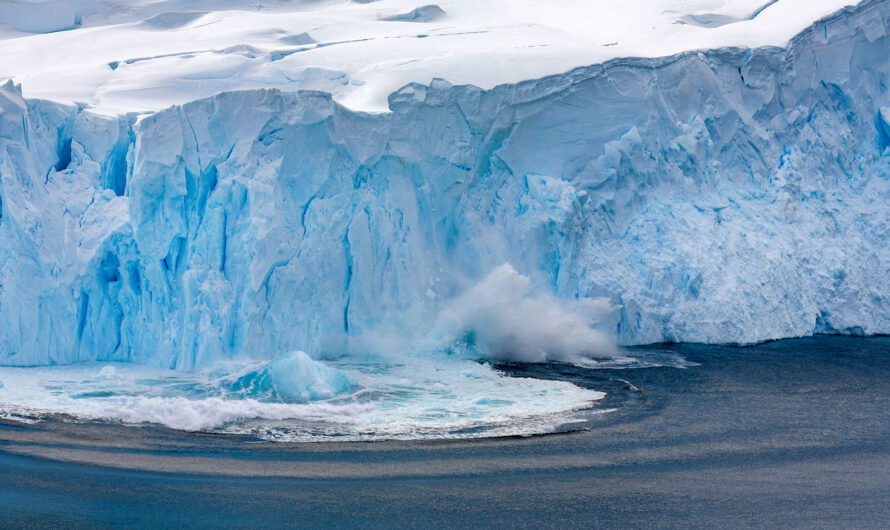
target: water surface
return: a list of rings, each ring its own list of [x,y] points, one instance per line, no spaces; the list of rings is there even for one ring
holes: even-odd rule
[[[681,356],[690,363],[685,369],[672,366],[591,369],[565,365],[502,365],[495,367],[511,375],[568,382],[607,393],[597,405],[613,412],[587,416],[580,430],[556,435],[469,440],[326,443],[268,443],[254,436],[188,433],[152,426],[134,428],[119,424],[69,423],[50,418],[31,425],[5,421],[0,428],[0,513],[6,526],[32,525],[170,527],[184,524],[235,527],[318,525],[329,527],[452,526],[719,527],[758,526],[886,528],[890,519],[890,338],[819,337],[770,343],[748,348],[678,345],[646,348],[652,354]]]

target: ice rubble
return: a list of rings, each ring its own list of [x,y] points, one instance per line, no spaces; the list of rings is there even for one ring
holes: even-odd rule
[[[499,266],[508,262],[540,292],[567,301],[606,298],[620,308],[600,323],[626,345],[670,340],[743,343],[822,332],[865,334],[890,332],[890,200],[888,99],[890,1],[873,0],[824,19],[794,38],[788,47],[728,48],[655,59],[620,59],[541,79],[485,89],[437,80],[407,86],[389,96],[390,113],[368,114],[347,109],[324,92],[287,93],[272,89],[224,93],[148,115],[101,116],[74,106],[23,98],[19,88],[8,82],[0,91],[0,363],[11,365],[57,364],[86,360],[129,360],[185,369],[223,358],[273,358],[288,350],[304,350],[314,357],[363,349],[367,335],[425,337],[433,329],[442,309]]]

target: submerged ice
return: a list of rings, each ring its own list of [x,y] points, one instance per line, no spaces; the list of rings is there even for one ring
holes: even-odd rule
[[[321,363],[314,361],[301,351],[294,351],[278,357],[259,369],[248,373],[238,378],[231,386],[232,390],[244,396],[283,402],[303,402],[332,398],[336,395],[346,392],[350,384],[345,375]]]

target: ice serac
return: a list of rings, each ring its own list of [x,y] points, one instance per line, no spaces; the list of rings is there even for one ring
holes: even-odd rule
[[[370,337],[422,337],[432,329],[441,310],[494,269],[508,262],[540,292],[566,300],[607,298],[620,307],[606,324],[624,344],[677,341],[745,343],[821,332],[863,334],[890,333],[890,165],[888,107],[890,1],[868,1],[818,22],[783,48],[723,49],[656,59],[621,59],[543,79],[486,90],[441,81],[407,86],[390,96],[390,114],[361,114],[344,109],[323,93],[266,90],[226,93],[142,117],[105,118],[58,104],[26,100],[11,83],[0,89],[0,363],[20,365],[115,359],[188,369],[222,358],[275,357],[288,350],[304,350],[314,357],[371,346]]]

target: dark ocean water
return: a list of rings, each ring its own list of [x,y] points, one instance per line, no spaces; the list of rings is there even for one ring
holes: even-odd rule
[[[587,369],[564,365],[499,365],[512,375],[566,380],[609,393],[599,407],[613,412],[592,415],[584,424],[567,426],[566,433],[537,437],[457,441],[297,444],[264,443],[248,437],[182,433],[161,428],[48,421],[32,425],[0,423],[0,525],[7,527],[424,527],[755,527],[888,528],[890,519],[890,338],[814,337],[743,348],[693,345],[664,345],[636,350],[639,356],[682,357],[692,364],[686,368]]]

